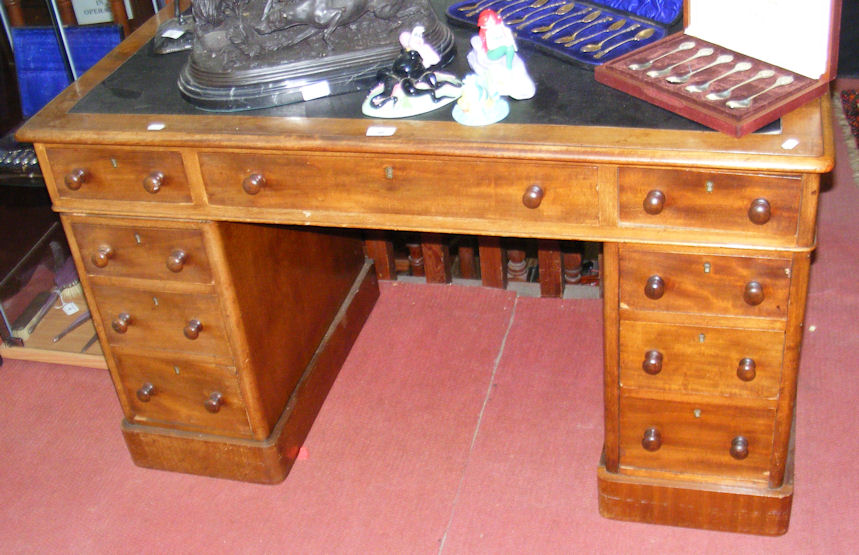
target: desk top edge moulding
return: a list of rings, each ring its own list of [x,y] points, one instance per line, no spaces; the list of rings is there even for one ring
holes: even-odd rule
[[[144,467],[262,483],[277,483],[286,477],[338,371],[378,296],[376,275],[361,246],[364,229],[602,242],[604,401],[604,445],[597,473],[600,514],[616,519],[773,536],[787,531],[793,495],[793,419],[811,253],[815,249],[817,206],[823,176],[835,163],[829,96],[810,99],[768,127],[737,139],[596,82],[591,69],[524,46],[518,50],[537,86],[534,98],[511,101],[508,119],[482,128],[460,125],[444,110],[395,121],[361,116],[362,90],[240,112],[208,112],[187,101],[175,85],[190,53],[152,54],[155,30],[170,18],[170,8],[152,18],[22,127],[17,137],[34,143],[55,211],[59,212],[123,412],[122,432],[134,462]],[[462,72],[471,29],[454,26],[452,72]],[[431,4],[440,15],[450,2],[435,0]],[[385,137],[367,133],[381,126],[390,131]]]

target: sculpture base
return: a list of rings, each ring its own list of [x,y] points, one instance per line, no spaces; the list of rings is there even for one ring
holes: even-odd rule
[[[441,61],[433,67],[441,67],[451,62],[455,55],[453,32],[436,16],[427,0],[411,3],[394,16],[383,19],[368,11],[352,23],[338,27],[329,34],[304,24],[273,31],[260,31],[262,21],[251,16],[238,20],[227,20],[214,27],[198,26],[191,54],[178,79],[179,90],[188,101],[203,109],[217,111],[235,111],[264,108],[310,100],[330,95],[369,90],[376,83],[378,70],[389,69],[401,50],[399,35],[421,25],[424,29],[423,38],[440,55]]]

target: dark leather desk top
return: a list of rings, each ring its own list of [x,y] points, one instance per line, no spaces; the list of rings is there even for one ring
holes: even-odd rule
[[[520,53],[537,85],[537,93],[534,98],[523,101],[510,101],[511,113],[502,123],[538,123],[564,125],[587,125],[684,130],[706,130],[701,125],[596,82],[591,68],[581,67],[523,47]],[[82,99],[71,111],[76,113],[139,114],[187,114],[206,113],[183,99],[176,85],[179,73],[187,58],[188,52],[164,55],[153,55],[150,45],[146,45]],[[278,107],[231,113],[257,116],[362,118],[360,107],[365,93],[352,93]],[[468,41],[475,31],[453,26],[457,43],[457,55],[454,63],[444,70],[461,76],[468,72],[465,56],[469,49]],[[447,107],[412,119],[451,121],[451,107]]]

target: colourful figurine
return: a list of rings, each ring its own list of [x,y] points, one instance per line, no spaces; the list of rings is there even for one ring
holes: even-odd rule
[[[472,50],[467,56],[468,63],[474,72],[487,78],[490,88],[500,95],[519,100],[533,97],[536,91],[536,86],[528,74],[524,63],[518,54],[514,36],[510,29],[504,24],[502,19],[495,11],[488,9],[480,13],[478,19],[479,34],[471,39]]]
[[[410,50],[417,51],[421,56],[425,67],[431,68],[440,62],[441,59],[438,53],[424,40],[423,35],[425,30],[423,26],[415,26],[411,32],[407,31],[402,32],[399,36],[400,43],[405,50]]]
[[[490,87],[485,75],[467,74],[463,81],[462,94],[453,109],[452,114],[454,120],[461,124],[471,126],[481,126],[495,123],[504,119],[509,113],[509,103]]]
[[[404,49],[394,62],[390,70],[380,70],[377,76],[378,82],[369,93],[362,104],[362,113],[368,116],[382,118],[399,118],[408,117],[424,113],[446,106],[461,96],[462,83],[454,76],[446,73],[431,71],[426,68],[419,50]]]

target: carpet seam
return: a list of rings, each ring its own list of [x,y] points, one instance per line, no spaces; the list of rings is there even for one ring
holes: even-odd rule
[[[462,489],[480,429],[486,408],[489,402],[494,385],[496,374],[504,354],[507,340],[512,329],[520,296],[517,295],[514,300],[507,328],[501,342],[490,376],[488,387],[480,410],[477,419],[469,448],[453,501],[448,521],[441,539],[438,550],[439,555],[443,552],[444,547],[450,528],[452,525]]]

